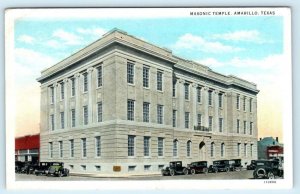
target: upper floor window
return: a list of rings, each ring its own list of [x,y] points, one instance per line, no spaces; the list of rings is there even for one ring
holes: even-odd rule
[[[133,122],[134,118],[134,100],[128,99],[127,104],[127,120],[132,120]]]
[[[102,102],[98,102],[97,105],[97,118],[98,122],[102,122],[103,111],[102,108]]]
[[[246,111],[246,97],[243,97],[243,111]]]
[[[128,156],[134,156],[135,154],[135,136],[129,135],[128,138]]]
[[[219,132],[223,132],[223,118],[219,118]]]
[[[253,135],[253,122],[250,122],[250,135]]]
[[[86,125],[88,124],[88,106],[84,106],[83,109],[83,122],[84,120],[83,124]]]
[[[75,109],[71,109],[71,127],[75,127],[76,123],[76,120]]]
[[[249,111],[252,112],[252,98],[250,98],[249,103]]]
[[[64,100],[64,95],[65,97],[64,92],[64,83],[63,81],[60,85],[61,87],[61,100]]]
[[[157,123],[159,124],[163,124],[163,105],[157,105]]]
[[[189,112],[185,112],[185,128],[189,128],[189,122],[190,118],[189,120],[190,113]]]
[[[189,100],[189,85],[190,84],[186,83],[184,85],[184,90],[185,100]]]
[[[209,90],[208,93],[208,105],[212,106],[212,101],[213,103],[212,99],[213,91]]]
[[[237,128],[237,133],[240,133],[240,121],[241,120],[237,119],[237,126],[236,124]]]
[[[71,81],[71,96],[75,96],[75,78],[72,78]]]
[[[172,96],[175,97],[176,95],[176,83],[177,82],[173,81],[172,90]]]
[[[219,104],[219,108],[222,108],[223,106],[223,94],[221,93],[219,93],[218,98],[219,103],[217,104]]]
[[[244,121],[244,134],[246,134],[247,128],[247,123],[248,122]]]
[[[88,91],[88,73],[84,73],[83,76],[83,80],[84,82],[83,87],[83,91],[86,92]]]
[[[55,125],[54,118],[54,114],[51,114],[50,117],[50,128],[53,132],[55,129]]]
[[[53,103],[54,103],[54,88],[52,85],[50,88],[50,102]]]
[[[100,87],[102,86],[102,66],[103,65],[97,67],[97,86]]]
[[[157,71],[157,89],[158,91],[162,91],[163,89],[163,72],[159,71]]]
[[[200,103],[201,101],[201,88],[199,87],[197,87],[197,102]]]
[[[172,124],[173,122],[173,127],[176,127],[177,123],[176,119],[177,113],[177,111],[175,110],[173,110],[173,115],[172,120],[173,118],[172,122],[173,120]]]
[[[143,87],[148,88],[149,86],[149,67],[144,66],[143,69]]]
[[[198,126],[202,126],[202,115],[201,114],[197,114],[197,124]]]
[[[240,95],[237,95],[236,100],[236,108],[239,109],[240,109]]]
[[[209,131],[212,131],[213,127],[213,117],[211,116],[209,116]]]
[[[150,156],[150,137],[144,137],[144,156]]]
[[[143,102],[143,122],[149,122],[149,117],[150,103],[146,102]]]
[[[65,122],[64,115],[65,117],[64,112],[62,112],[60,113],[61,123],[61,129],[64,129],[65,127]]]
[[[127,62],[127,82],[131,84],[134,84],[134,64],[131,62]]]

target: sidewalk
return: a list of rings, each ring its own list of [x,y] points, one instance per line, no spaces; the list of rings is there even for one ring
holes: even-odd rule
[[[151,177],[155,176],[156,177],[161,176],[161,174],[157,172],[158,173],[150,173],[144,174],[146,173],[136,174],[101,174],[85,173],[79,173],[73,172],[75,173],[70,173],[70,176],[75,176],[86,177],[103,178],[120,178],[137,177],[147,177],[151,176]]]

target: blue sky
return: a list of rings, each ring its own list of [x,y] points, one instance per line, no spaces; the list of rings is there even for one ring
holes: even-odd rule
[[[14,34],[15,38],[15,62],[16,66],[19,70],[16,74],[16,79],[17,87],[28,88],[36,93],[36,99],[39,100],[39,95],[38,84],[36,80],[40,75],[41,70],[51,66],[98,39],[105,33],[114,28],[118,28],[125,31],[129,34],[162,47],[166,47],[172,50],[175,55],[204,64],[210,67],[215,71],[226,74],[232,74],[256,83],[261,91],[258,97],[261,109],[261,124],[267,119],[263,116],[268,116],[268,112],[277,113],[272,108],[272,106],[268,106],[268,111],[266,111],[267,105],[264,103],[274,103],[280,101],[280,92],[271,89],[280,83],[279,79],[282,68],[284,68],[283,45],[283,17],[279,16],[264,17],[266,16],[250,17],[244,16],[242,17],[206,17],[162,18],[124,19],[120,18],[110,19],[70,19],[52,20],[48,18],[38,19],[20,19],[15,21],[15,30]],[[278,122],[273,124],[267,123],[262,126],[264,128],[270,128],[278,131]],[[279,118],[281,113],[277,111],[279,115],[272,116]]]

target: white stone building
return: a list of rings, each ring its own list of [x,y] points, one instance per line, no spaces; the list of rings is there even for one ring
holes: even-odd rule
[[[171,51],[146,42],[115,28],[100,39],[53,66],[43,71],[38,79],[41,84],[41,108],[40,157],[41,161],[63,161],[67,167],[74,173],[111,174],[116,175],[150,173],[158,173],[160,169],[171,161],[182,160],[184,165],[194,161],[206,160],[210,163],[215,160],[241,158],[243,163],[257,158],[257,96],[258,91],[255,84],[233,76],[227,76],[220,74],[201,64],[174,56]]]

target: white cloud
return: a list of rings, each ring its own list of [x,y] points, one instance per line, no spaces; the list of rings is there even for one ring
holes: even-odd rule
[[[35,38],[31,36],[27,35],[22,35],[18,37],[18,41],[23,42],[29,44],[33,44],[33,43],[35,40]]]
[[[74,45],[78,45],[82,44],[81,38],[78,36],[72,33],[65,31],[62,29],[57,29],[59,30],[55,30],[52,35],[57,38],[61,40],[61,41],[65,41],[61,44]]]
[[[227,32],[229,33],[219,34],[213,34],[212,37],[214,39],[220,39],[230,41],[243,41],[247,42],[264,43],[268,41],[262,39],[260,32],[256,30],[240,30],[242,31]]]
[[[56,40],[49,40],[44,43],[45,45],[53,48],[57,48],[62,47],[61,43],[60,43]]]
[[[88,29],[88,28],[86,29],[82,28],[78,28],[76,31],[81,34],[88,35],[90,35],[95,36],[100,38],[103,35],[107,32],[107,30],[102,28],[92,28]]]
[[[209,53],[215,53],[234,52],[238,52],[243,50],[242,48],[234,47],[227,45],[225,45],[219,42],[214,42],[208,41],[202,37],[200,36],[196,36],[188,33],[180,37],[173,47],[176,49],[185,49],[196,50]]]

